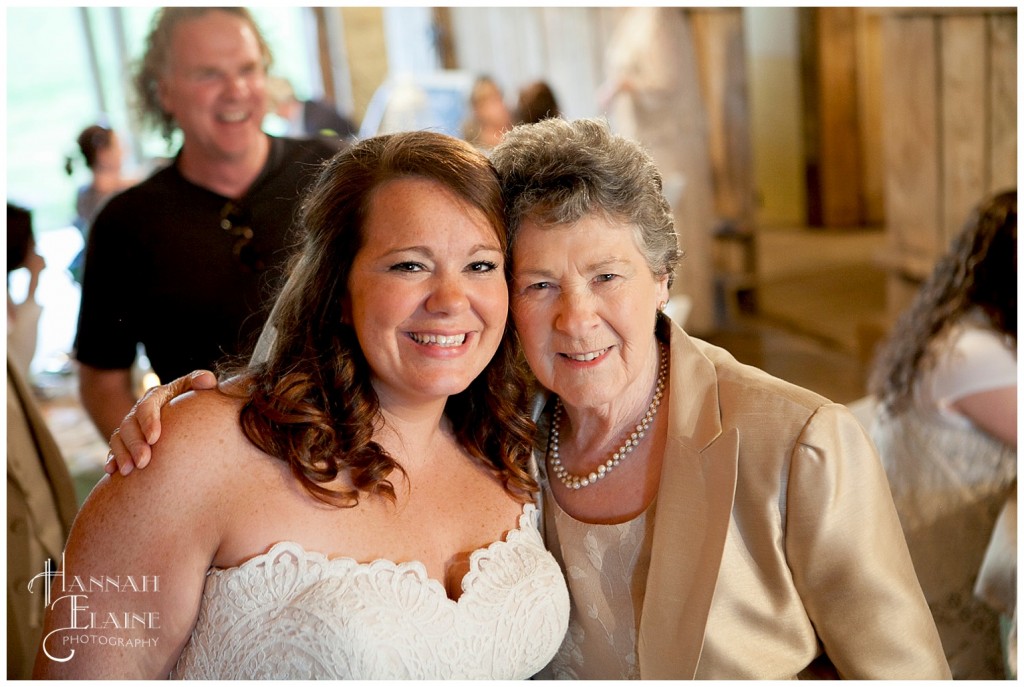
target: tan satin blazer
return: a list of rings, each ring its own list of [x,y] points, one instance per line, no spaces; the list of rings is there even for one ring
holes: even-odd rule
[[[727,352],[690,336],[665,320],[659,324],[659,336],[671,342],[670,417],[669,435],[656,509],[651,562],[639,629],[638,650],[642,677],[658,679],[782,679],[795,677],[824,651],[841,677],[859,679],[930,679],[950,677],[937,632],[917,580],[879,458],[864,431],[845,407],[738,362]]]
[[[873,445],[852,414],[841,405],[736,361],[727,351],[691,337],[665,318],[660,318],[658,338],[671,344],[669,433],[656,507],[651,558],[637,641],[641,676],[645,679],[782,679],[836,676],[851,679],[947,679],[951,676],[934,623],[916,577],[882,467]],[[540,417],[546,399],[538,398],[533,409],[543,435],[547,417]],[[540,436],[537,445],[541,462],[547,438]]]
[[[7,599],[8,621],[7,651],[8,658],[7,679],[29,679],[42,631],[44,595],[41,582],[34,586],[34,593],[29,592],[28,585],[34,576],[43,573],[46,559],[59,563],[68,532],[77,510],[73,481],[27,383],[8,358],[7,431]]]

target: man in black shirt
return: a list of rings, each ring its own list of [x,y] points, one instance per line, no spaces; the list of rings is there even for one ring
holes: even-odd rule
[[[182,146],[171,165],[112,199],[96,219],[88,242],[76,347],[83,404],[104,437],[109,435],[135,403],[130,371],[141,342],[157,375],[166,381],[196,368],[211,368],[221,356],[245,353],[262,327],[293,240],[291,230],[302,191],[316,173],[320,162],[339,149],[326,140],[302,141],[269,137],[261,129],[266,107],[265,81],[271,53],[245,8],[178,8],[164,8],[157,16],[136,83],[146,113],[169,137],[177,127],[184,133]]]

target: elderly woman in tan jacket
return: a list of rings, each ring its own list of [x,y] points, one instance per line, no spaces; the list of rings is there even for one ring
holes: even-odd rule
[[[679,254],[672,216],[651,158],[635,143],[612,135],[602,122],[552,120],[514,128],[492,154],[506,197],[512,256],[511,307],[520,341],[539,385],[537,455],[544,477],[546,543],[563,565],[573,600],[569,631],[558,654],[540,677],[584,679],[779,679],[830,674],[859,679],[949,678],[941,645],[912,566],[880,462],[871,443],[847,408],[736,361],[728,352],[691,337],[662,314]],[[139,415],[150,436],[160,394]],[[122,426],[135,442],[141,433],[134,419]],[[119,461],[127,454],[118,438]]]

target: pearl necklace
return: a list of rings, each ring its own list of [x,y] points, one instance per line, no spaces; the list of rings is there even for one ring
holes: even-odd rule
[[[644,437],[659,408],[663,395],[667,370],[666,362],[667,358],[666,348],[659,345],[660,354],[656,385],[654,395],[643,417],[618,450],[594,471],[585,476],[579,476],[568,472],[560,460],[559,447],[559,435],[563,407],[560,399],[556,399],[549,439],[549,462],[551,471],[568,489],[579,489],[595,483],[609,474],[629,455]]]

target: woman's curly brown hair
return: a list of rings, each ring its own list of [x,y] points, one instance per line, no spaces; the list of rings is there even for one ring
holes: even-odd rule
[[[976,208],[946,254],[938,261],[931,275],[918,292],[912,304],[899,318],[890,336],[877,355],[869,381],[869,389],[889,413],[898,413],[907,408],[911,401],[915,382],[935,360],[930,344],[969,311],[976,309],[982,313],[993,330],[1008,337],[1016,347],[1017,277],[1017,199],[1015,189],[994,195]]]
[[[374,192],[384,184],[399,178],[421,178],[439,183],[471,207],[480,209],[496,233],[503,250],[507,250],[504,208],[496,173],[487,158],[463,141],[437,133],[413,132],[374,137],[360,142],[326,162],[307,195],[301,210],[302,249],[292,262],[290,280],[281,293],[271,322],[277,331],[268,359],[241,372],[237,389],[246,399],[240,417],[244,433],[260,450],[287,462],[303,486],[315,497],[338,506],[355,506],[362,493],[396,497],[389,475],[402,467],[374,440],[374,431],[383,424],[378,398],[371,384],[371,371],[351,325],[344,322],[343,303],[347,301],[349,273],[363,240],[362,233]],[[538,489],[528,467],[535,428],[526,411],[525,364],[508,320],[500,346],[491,362],[466,390],[448,398],[445,412],[462,447],[475,459],[500,475],[510,493],[523,500]],[[324,485],[346,474],[353,489],[335,489]]]

